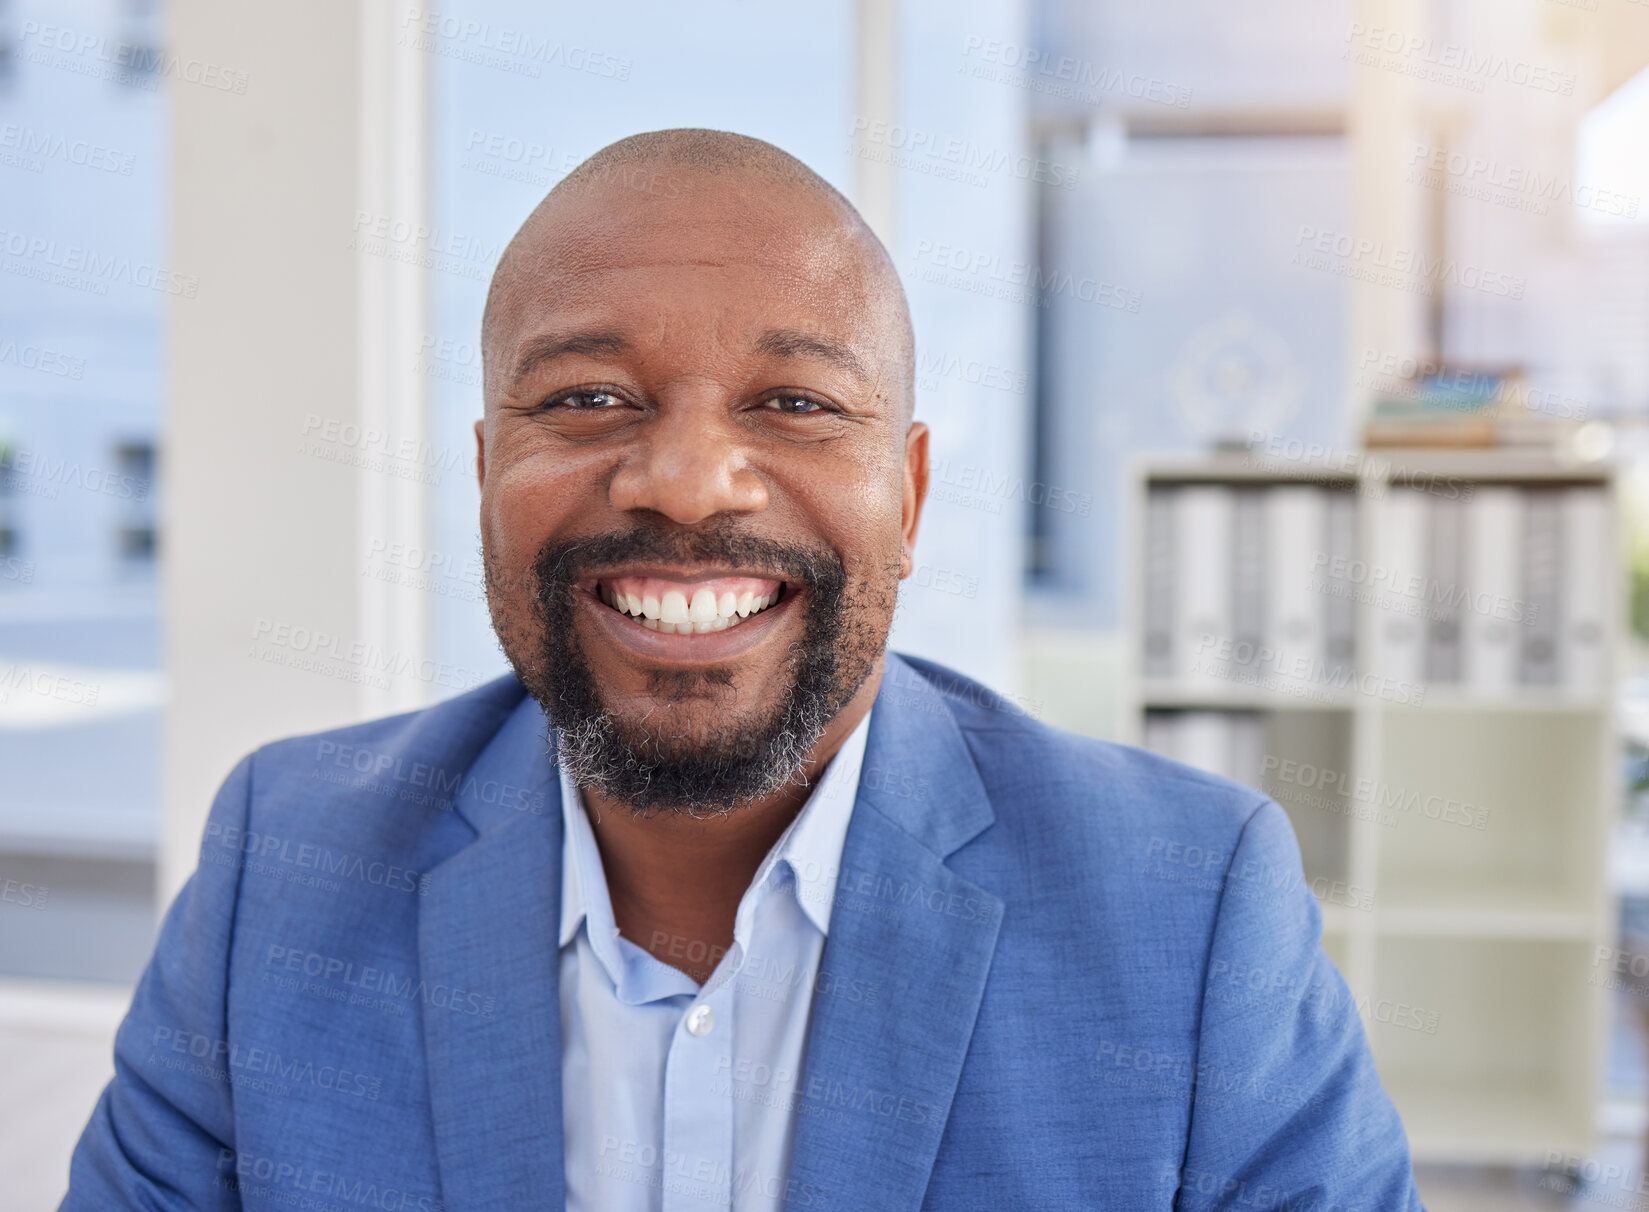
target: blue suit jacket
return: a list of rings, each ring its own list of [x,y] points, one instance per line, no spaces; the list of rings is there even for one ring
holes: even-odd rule
[[[1403,1128],[1376,1075],[1354,1003],[1319,946],[1320,916],[1283,811],[1256,792],[1130,748],[1078,738],[1040,725],[987,690],[935,665],[890,655],[874,716],[814,1002],[787,1206],[829,1209],[1369,1209],[1418,1209]],[[425,711],[266,747],[239,763],[214,803],[198,869],[173,906],[115,1045],[116,1070],[74,1154],[66,1209],[355,1208],[450,1210],[557,1208],[564,1202],[558,975],[561,819],[552,757],[526,778],[488,769],[483,750],[525,692],[508,677]]]

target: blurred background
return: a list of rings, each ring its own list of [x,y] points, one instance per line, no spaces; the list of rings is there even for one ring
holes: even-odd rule
[[[1326,932],[1411,1135],[1423,1193],[1432,1209],[1649,1206],[1649,821],[1649,4],[1630,0],[837,0],[600,6],[486,0],[247,3],[210,0],[0,0],[0,1088],[0,1210],[53,1207],[161,912],[190,871],[213,790],[242,753],[273,738],[421,706],[504,672],[481,591],[471,424],[481,411],[478,318],[494,260],[533,204],[578,161],[616,137],[665,126],[714,126],[765,138],[805,160],[861,208],[904,274],[918,332],[918,415],[933,428],[933,489],[893,643],[987,681],[1051,724],[1160,750],[1267,790],[1292,816]]]

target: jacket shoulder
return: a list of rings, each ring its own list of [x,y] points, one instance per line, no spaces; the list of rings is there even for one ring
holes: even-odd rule
[[[1178,840],[1233,846],[1248,820],[1269,800],[1259,791],[1133,746],[1078,735],[1042,722],[1007,697],[934,662],[904,656],[900,658],[943,698],[964,738],[1001,823],[1012,825],[1016,813],[1032,813],[1046,828],[1050,823],[1079,832],[1100,830],[1114,837],[1120,832],[1171,833]]]
[[[249,757],[252,811],[333,815],[364,798],[393,802],[403,809],[450,810],[463,774],[527,693],[513,673],[426,708],[343,727],[281,739],[262,746]]]

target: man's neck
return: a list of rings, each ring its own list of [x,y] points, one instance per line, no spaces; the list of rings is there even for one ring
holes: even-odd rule
[[[587,789],[582,794],[601,856],[616,925],[623,936],[702,985],[731,946],[737,906],[769,851],[799,814],[819,776],[871,708],[880,685],[884,662],[879,659],[870,677],[833,720],[804,763],[802,777],[770,797],[722,815],[700,818],[667,813],[639,818],[623,804]]]

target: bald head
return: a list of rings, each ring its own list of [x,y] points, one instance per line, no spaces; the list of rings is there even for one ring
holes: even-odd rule
[[[685,128],[642,133],[622,139],[594,153],[557,184],[531,213],[503,252],[489,288],[482,324],[485,392],[489,409],[515,368],[513,342],[523,329],[522,316],[548,288],[577,290],[571,278],[627,259],[646,258],[648,244],[670,243],[686,254],[697,240],[705,269],[722,268],[729,246],[754,255],[805,290],[808,275],[837,281],[859,295],[880,332],[875,336],[878,381],[895,396],[907,423],[914,409],[914,337],[904,290],[886,248],[847,199],[800,160],[764,141],[728,132]]]

